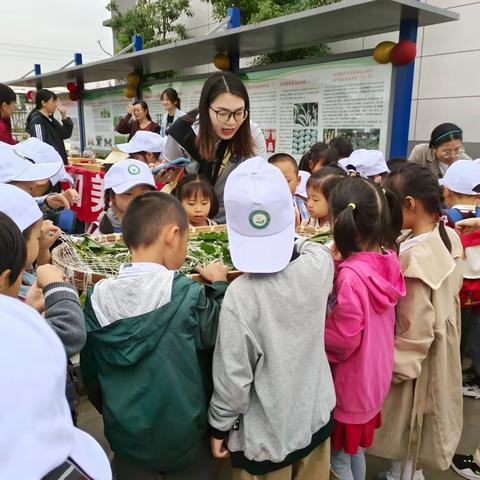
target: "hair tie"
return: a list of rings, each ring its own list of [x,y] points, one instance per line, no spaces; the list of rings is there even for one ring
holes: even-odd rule
[[[354,203],[349,203],[347,206],[348,209],[349,207],[353,209],[351,210],[355,210],[356,208],[356,204]]]
[[[462,130],[458,129],[453,129],[455,130],[451,130],[439,136],[433,140],[433,143],[437,145],[438,141],[445,137],[456,134],[460,134],[461,135],[463,134]]]

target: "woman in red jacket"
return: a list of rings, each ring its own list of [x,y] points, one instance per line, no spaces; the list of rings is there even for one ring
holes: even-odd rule
[[[116,127],[116,131],[121,134],[129,134],[128,140],[129,142],[138,130],[149,131],[156,133],[160,133],[160,126],[156,123],[152,121],[147,103],[142,100],[130,104],[127,108],[127,114],[120,121]]]
[[[13,137],[11,131],[11,117],[16,107],[16,94],[9,86],[0,83],[0,141],[13,145],[17,143]]]

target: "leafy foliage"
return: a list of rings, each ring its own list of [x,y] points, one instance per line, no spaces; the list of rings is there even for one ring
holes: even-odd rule
[[[133,34],[143,35],[144,47],[148,48],[171,42],[178,39],[183,39],[187,38],[185,26],[178,22],[179,18],[183,15],[191,17],[193,14],[189,6],[189,0],[138,0],[136,6],[123,13],[119,11],[118,6],[114,0],[112,0],[106,7],[112,14],[111,26],[115,33],[118,42],[121,49],[126,48],[132,41]]]
[[[300,12],[306,10],[335,3],[341,0],[232,0],[203,0],[212,4],[214,17],[219,21],[226,17],[227,9],[232,6],[240,8],[241,21],[242,25],[256,23],[273,18]],[[321,45],[305,48],[301,48],[283,52],[277,52],[260,56],[255,59],[254,65],[265,65],[301,59],[314,56],[323,56],[328,54],[329,50],[326,45],[320,44]]]

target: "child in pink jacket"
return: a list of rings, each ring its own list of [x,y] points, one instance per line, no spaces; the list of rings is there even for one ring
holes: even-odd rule
[[[364,480],[366,472],[363,448],[371,447],[375,428],[379,427],[381,422],[380,411],[390,386],[393,367],[395,309],[398,298],[406,294],[397,254],[393,249],[401,225],[401,210],[397,198],[388,192],[384,192],[372,183],[359,177],[350,177],[341,180],[332,193],[329,202],[334,225],[335,248],[342,259],[338,266],[335,282],[334,301],[326,321],[325,340],[327,355],[332,369],[337,399],[334,415],[335,424],[332,436],[332,469],[344,480]]]

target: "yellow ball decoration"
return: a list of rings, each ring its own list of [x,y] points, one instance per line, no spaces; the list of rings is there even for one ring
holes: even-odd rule
[[[125,86],[124,93],[125,97],[130,98],[132,98],[136,96],[137,92],[137,90],[135,86],[129,84]]]
[[[215,55],[213,63],[214,63],[215,67],[219,69],[220,70],[225,71],[229,69],[230,65],[230,61],[228,56],[222,53],[219,53]]]
[[[136,73],[129,73],[127,77],[127,83],[130,85],[137,87],[140,81],[140,76]]]
[[[391,41],[385,41],[378,44],[374,49],[373,56],[376,61],[381,64],[388,64],[391,60],[391,53],[396,44]]]

